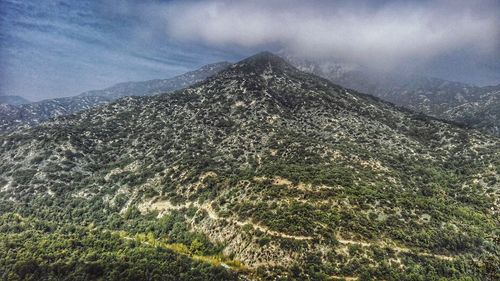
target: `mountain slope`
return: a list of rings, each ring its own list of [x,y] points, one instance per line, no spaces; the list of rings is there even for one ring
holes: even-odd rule
[[[74,97],[60,98],[47,100],[15,106],[11,105],[4,106],[0,105],[0,132],[12,130],[20,126],[37,124],[38,123],[55,117],[68,115],[87,109],[109,103],[111,100],[107,98],[97,96],[79,97]]]
[[[496,139],[424,116],[401,110],[377,98],[347,90],[318,77],[299,71],[278,57],[268,53],[262,53],[238,63],[201,83],[173,94],[148,97],[125,98],[108,105],[49,122],[33,128],[1,135],[1,211],[54,222],[82,225],[119,233],[131,240],[136,234],[151,235],[153,243],[169,246],[181,244],[190,256],[216,255],[228,260],[225,264],[251,278],[314,280],[348,277],[406,280],[468,277],[489,280],[498,276],[498,245],[494,238],[498,236],[500,142]]]
[[[300,59],[284,54],[285,58],[301,70],[323,77],[339,85],[376,96],[393,103],[431,116],[465,124],[473,128],[482,130],[499,136],[500,114],[495,108],[499,108],[500,91],[498,86],[479,87],[457,82],[446,81],[442,79],[426,77],[398,75],[386,73],[375,73],[359,66],[342,63],[323,62],[319,63]]]
[[[139,96],[152,95],[169,92],[183,88],[201,81],[228,67],[230,64],[226,62],[218,62],[220,63],[211,64],[204,66],[199,69],[168,79],[160,79],[138,82],[133,82],[121,83],[105,89],[86,92],[74,97],[70,97],[51,99],[33,103],[5,106],[0,106],[0,132],[11,130],[23,125],[33,125],[51,118],[68,115],[94,107],[100,106],[122,97],[129,96]]]
[[[484,87],[476,94],[476,99],[470,99],[466,102],[448,109],[439,115],[442,117],[449,120],[453,120],[464,124],[468,124],[475,128],[483,129],[500,137],[500,85],[496,86]]]
[[[0,104],[18,105],[30,103],[31,102],[19,96],[7,95],[0,95]]]

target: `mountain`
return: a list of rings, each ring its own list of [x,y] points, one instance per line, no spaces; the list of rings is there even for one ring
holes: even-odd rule
[[[482,129],[500,137],[500,85],[496,86],[481,87],[477,92],[474,99],[469,99],[465,102],[449,109],[440,114],[441,117],[449,120],[453,120],[461,123],[470,125],[475,128]]]
[[[93,96],[86,96],[78,97],[71,97],[52,99],[31,103],[16,106],[12,105],[5,105],[0,104],[0,132],[13,130],[21,126],[32,125],[36,124],[54,117],[69,115],[86,109],[109,103],[111,100],[105,97]]]
[[[160,79],[138,82],[133,82],[121,83],[102,90],[96,90],[83,93],[77,96],[44,100],[39,102],[24,104],[18,104],[0,105],[0,132],[4,131],[8,131],[24,125],[33,125],[51,118],[68,115],[87,109],[105,104],[122,97],[129,96],[143,96],[174,91],[202,81],[207,78],[226,68],[230,65],[228,62],[218,62],[220,63],[211,64],[204,66],[199,69],[168,79]]]
[[[157,79],[145,81],[120,83],[102,90],[96,90],[90,91],[80,94],[80,96],[97,96],[109,98],[112,100],[128,96],[142,96],[153,95],[181,89],[196,83],[202,81],[208,77],[214,75],[224,69],[232,65],[228,62],[217,62],[219,63],[209,64],[204,66],[196,70],[168,79]]]
[[[342,86],[373,95],[398,105],[439,118],[461,123],[473,128],[482,130],[500,136],[500,122],[499,103],[500,95],[499,86],[479,87],[457,82],[453,82],[437,78],[408,75],[401,75],[390,73],[376,73],[357,65],[345,63],[337,63],[328,61],[322,62],[315,62],[297,58],[289,55],[283,54],[288,61],[301,70],[320,76]]]
[[[26,100],[26,99],[19,96],[11,95],[0,95],[0,104],[18,105],[30,103],[30,101]]]
[[[170,258],[182,256],[183,272],[202,280],[227,280],[232,272],[244,280],[326,280],[339,279],[430,280],[447,279],[496,280],[499,275],[499,192],[500,143],[499,139],[400,108],[380,99],[338,86],[325,79],[300,71],[275,55],[261,53],[237,63],[202,82],[167,95],[122,98],[110,104],[46,122],[37,126],[0,135],[0,185],[1,241],[0,258],[5,272],[12,273],[69,274],[74,278],[116,280],[147,280],[155,271],[158,280],[167,279],[166,270],[178,277],[178,262],[156,265],[167,253]],[[195,262],[216,265],[202,270]],[[147,253],[147,263],[139,258],[142,252]],[[51,257],[47,263],[35,257]]]

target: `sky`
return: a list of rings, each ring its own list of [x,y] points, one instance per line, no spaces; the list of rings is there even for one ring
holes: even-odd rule
[[[326,1],[270,0],[237,1],[223,0],[197,1],[193,0],[153,1],[111,0],[92,1],[32,0],[0,0],[0,95],[19,95],[32,100],[75,95],[84,91],[103,88],[120,82],[172,77],[214,61],[235,61],[263,50],[288,53],[298,57],[321,61],[329,60],[355,63],[377,71],[407,72],[480,85],[500,84],[500,1],[496,0],[412,0],[330,0]]]

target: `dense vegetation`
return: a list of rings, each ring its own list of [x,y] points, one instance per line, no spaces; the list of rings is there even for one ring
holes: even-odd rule
[[[353,66],[345,68],[343,64],[333,65],[331,61],[317,62],[306,61],[288,55],[288,60],[299,68],[329,80],[345,87],[376,96],[400,106],[432,116],[454,122],[495,135],[500,137],[500,85],[482,87],[430,77],[426,77],[411,75],[399,75],[392,73],[381,73]]]
[[[27,255],[30,251],[59,257],[63,266],[75,266],[84,275],[87,253],[82,249],[75,249],[70,259],[60,257],[60,253],[72,253],[70,241],[89,244],[102,264],[100,278],[119,278],[108,274],[122,268],[121,246],[127,255],[156,255],[168,257],[159,274],[182,274],[176,269],[181,263],[208,278],[234,278],[231,274],[215,266],[224,266],[246,278],[315,280],[349,277],[394,280],[494,280],[500,278],[498,236],[500,143],[497,139],[427,117],[398,109],[378,99],[346,90],[327,81],[298,71],[277,57],[262,54],[239,63],[202,83],[173,94],[144,98],[125,98],[107,106],[50,122],[34,128],[0,135],[0,193],[0,210],[5,221],[19,219],[20,230],[4,228],[2,241],[20,241],[12,247]],[[53,253],[43,252],[45,237],[66,243]],[[33,269],[41,268],[51,277],[53,264],[41,258]],[[19,271],[11,257],[5,253],[10,275]],[[139,263],[136,273],[150,274],[148,267]],[[38,228],[38,224],[56,225],[48,231]],[[32,246],[21,241],[34,241]]]
[[[0,216],[0,279],[5,280],[237,280],[237,276],[226,269],[219,267],[214,267],[206,263],[194,261],[187,256],[179,254],[171,250],[141,242],[135,239],[125,239],[118,234],[98,228],[87,228],[70,225],[55,224],[33,218],[24,218],[11,213]]]

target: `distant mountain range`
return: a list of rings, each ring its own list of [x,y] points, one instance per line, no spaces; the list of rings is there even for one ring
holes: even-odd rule
[[[208,77],[214,75],[232,64],[228,62],[217,62],[219,63],[210,64],[203,66],[196,70],[188,72],[184,74],[167,79],[157,79],[145,81],[120,83],[102,90],[96,90],[85,92],[79,95],[84,97],[89,96],[97,96],[106,98],[112,100],[127,96],[146,96],[169,92],[187,87],[204,80]]]
[[[7,131],[25,125],[33,125],[51,118],[68,115],[84,110],[105,104],[117,99],[128,96],[145,96],[174,91],[191,85],[201,81],[217,73],[231,64],[227,62],[218,62],[220,63],[210,64],[193,71],[168,79],[158,79],[146,81],[120,83],[105,89],[101,90],[88,91],[77,96],[52,99],[31,103],[21,102],[23,99],[18,97],[8,96],[9,98],[1,99],[0,106],[0,131]]]
[[[496,86],[479,87],[457,82],[453,82],[431,77],[409,76],[384,73],[376,73],[354,64],[342,63],[335,63],[330,61],[322,62],[315,62],[297,58],[289,55],[282,54],[288,61],[301,70],[323,77],[335,83],[354,90],[376,96],[400,106],[432,116],[456,122],[500,136],[500,85]]]
[[[329,61],[315,62],[280,53],[284,58],[300,70],[320,76],[347,88],[376,96],[400,106],[435,117],[458,123],[496,135],[500,137],[500,85],[496,86],[479,87],[457,82],[453,82],[431,77],[409,76],[373,72],[351,63],[337,63]],[[72,114],[82,110],[105,104],[116,99],[127,96],[145,96],[168,92],[184,88],[200,81],[232,65],[226,61],[204,66],[199,69],[168,79],[158,79],[145,81],[120,83],[105,89],[89,91],[73,97],[46,100],[39,102],[33,103],[16,96],[0,96],[0,132],[13,129],[19,126],[35,124],[50,118]]]
[[[26,99],[19,96],[11,95],[0,95],[0,104],[19,105],[30,103],[30,101]]]
[[[323,78],[298,70],[281,58],[269,53],[260,53],[230,66],[201,82],[176,92],[152,96],[121,98],[109,104],[45,122],[35,126],[0,134],[0,255],[2,269],[18,280],[17,276],[37,276],[31,279],[121,280],[498,280],[500,259],[499,228],[500,139],[402,108],[376,97],[339,86]]]

